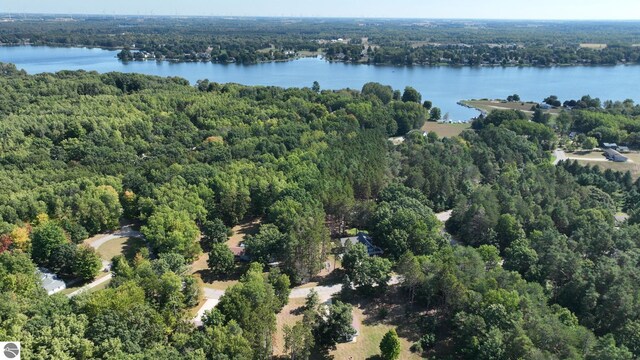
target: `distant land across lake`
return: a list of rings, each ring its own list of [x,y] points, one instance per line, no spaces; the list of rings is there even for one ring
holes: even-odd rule
[[[12,47],[2,46],[0,50],[0,61],[14,64],[31,74],[83,69],[89,71],[138,73],[161,76],[176,76],[184,78],[193,83],[205,78],[215,82],[288,87],[310,87],[314,81],[318,81],[322,89],[361,88],[366,82],[378,82],[402,90],[406,86],[412,86],[422,94],[424,100],[430,100],[454,121],[465,121],[478,115],[478,111],[457,105],[458,101],[466,99],[504,98],[512,94],[519,94],[522,100],[540,101],[550,95],[557,95],[561,100],[576,99],[586,94],[605,100],[623,100],[630,98],[640,102],[640,66],[608,66],[538,67],[404,67],[361,65],[328,62],[319,58],[304,58],[287,62],[276,62],[251,65],[222,64],[199,62],[176,63],[149,61],[138,61],[123,63],[116,58],[117,52],[99,49],[22,46]]]

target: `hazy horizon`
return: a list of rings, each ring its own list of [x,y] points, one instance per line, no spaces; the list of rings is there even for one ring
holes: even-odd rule
[[[540,0],[534,3],[526,2],[515,4],[513,0],[487,0],[481,3],[474,0],[452,0],[436,3],[417,0],[399,0],[392,2],[377,0],[354,0],[347,3],[337,0],[326,0],[321,2],[309,3],[292,0],[275,0],[271,1],[247,0],[240,3],[218,3],[201,0],[183,0],[177,5],[172,2],[160,2],[149,0],[127,1],[123,0],[101,1],[64,0],[55,2],[44,0],[4,0],[2,14],[100,15],[141,16],[269,17],[302,18],[347,18],[477,20],[591,20],[607,21],[611,20],[632,21],[640,20],[640,0],[610,0],[605,7],[598,3],[586,3],[576,0],[568,0],[561,3],[555,0]]]

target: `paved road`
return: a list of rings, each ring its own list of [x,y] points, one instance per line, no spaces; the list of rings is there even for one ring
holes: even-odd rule
[[[300,287],[292,289],[289,298],[293,299],[296,298],[305,298],[311,291],[313,289],[317,292],[321,300],[326,300],[342,290],[342,284],[334,284],[334,285],[307,287]],[[203,292],[205,299],[218,300],[225,294],[225,290],[215,289],[204,287]],[[395,285],[400,283],[400,277],[394,274],[388,282],[389,285]]]
[[[450,219],[452,215],[453,210],[449,210],[439,213],[435,214],[438,220],[444,223]]]
[[[202,321],[202,317],[203,317],[205,312],[212,309],[216,307],[219,302],[219,300],[213,299],[208,299],[199,310],[195,317],[192,319],[192,323],[193,323],[197,326],[201,326],[203,325]]]
[[[113,276],[111,272],[105,276],[96,280],[69,294],[66,296],[70,298],[80,294],[106,282],[111,280]]]
[[[111,240],[119,238],[136,237],[142,237],[142,234],[138,231],[131,229],[131,224],[123,227],[119,230],[111,234],[104,236],[93,242],[89,243],[90,246],[97,250],[101,246],[107,242]]]
[[[321,302],[323,302],[329,299],[342,290],[342,284],[334,284],[336,285],[324,286],[319,286],[303,288],[296,288],[292,289],[289,298],[306,298],[313,288],[318,294]]]
[[[116,231],[112,234],[106,235],[94,241],[87,243],[96,250],[101,246],[109,241],[119,238],[138,237],[143,237],[141,233],[132,229],[131,230],[131,225],[127,225]],[[102,260],[102,271],[106,270],[110,272],[105,276],[98,279],[67,295],[70,298],[89,290],[106,282],[112,279],[113,275],[110,271],[111,261]]]
[[[205,298],[210,299],[219,300],[225,292],[225,290],[212,289],[210,288],[204,287],[203,289],[203,293]]]
[[[561,149],[557,149],[555,150],[554,151],[554,155],[556,159],[554,161],[554,165],[557,165],[560,161],[564,161],[568,160],[568,158],[565,152]]]
[[[577,158],[567,157],[570,159],[581,160],[586,161],[603,162],[609,162],[611,161],[605,158],[588,158],[580,157],[582,158]]]

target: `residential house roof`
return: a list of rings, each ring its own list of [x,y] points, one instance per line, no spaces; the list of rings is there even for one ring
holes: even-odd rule
[[[348,243],[354,245],[358,243],[365,245],[367,251],[370,256],[379,255],[383,255],[383,250],[373,244],[371,237],[369,235],[362,232],[360,232],[354,237],[348,237],[340,239],[342,247],[346,247]]]
[[[60,280],[57,275],[51,272],[45,268],[39,268],[36,272],[40,278],[42,286],[47,292],[50,295],[54,294],[65,289],[66,289],[66,285],[64,281]]]

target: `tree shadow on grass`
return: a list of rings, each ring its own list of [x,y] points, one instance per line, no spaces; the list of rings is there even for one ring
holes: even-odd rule
[[[295,315],[302,315],[307,310],[305,305],[303,305],[291,310],[290,313],[290,314]]]
[[[126,259],[130,261],[133,260],[140,250],[146,248],[146,244],[143,238],[139,237],[129,237],[122,248],[122,253]]]
[[[414,304],[411,304],[405,293],[397,285],[388,287],[384,294],[373,294],[369,296],[360,293],[352,291],[345,300],[354,306],[358,307],[362,310],[364,317],[362,324],[366,326],[374,326],[380,324],[388,325],[395,327],[399,336],[413,342],[420,340],[420,331],[418,320],[425,314],[427,309],[424,309]]]
[[[324,276],[316,276],[311,279],[311,282],[316,282],[321,286],[328,286],[336,284],[341,282],[341,281],[344,276],[344,271],[341,269],[338,269],[334,270],[330,273]]]
[[[216,281],[235,281],[240,279],[246,272],[248,268],[248,263],[236,263],[236,265],[231,273],[221,275],[215,274],[210,270],[208,269],[199,270],[193,273],[199,275],[203,282],[208,283],[212,283]]]

